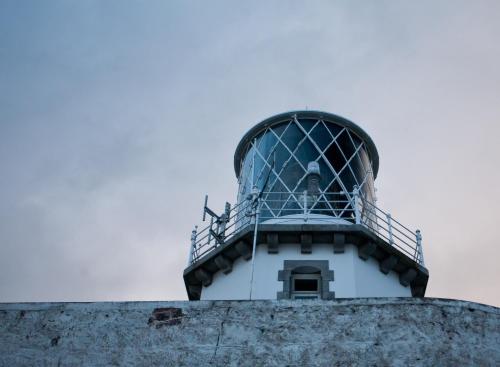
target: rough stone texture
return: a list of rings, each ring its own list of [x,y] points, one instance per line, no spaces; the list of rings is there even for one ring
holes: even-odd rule
[[[270,301],[126,302],[120,303],[34,303],[0,304],[0,366],[42,365],[53,366],[165,365],[170,366],[184,365],[281,366],[285,365],[304,366],[366,366],[500,366],[500,309],[470,302],[436,299],[398,298],[361,299]]]

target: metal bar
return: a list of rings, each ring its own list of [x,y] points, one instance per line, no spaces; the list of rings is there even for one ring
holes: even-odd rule
[[[361,218],[359,208],[359,192],[358,185],[357,187],[355,184],[353,193],[354,199],[354,204],[355,222],[357,224],[361,224]]]
[[[393,243],[397,243],[394,240],[394,238],[398,239],[400,242],[398,243],[402,243],[409,247],[409,248],[413,249],[417,246],[412,246],[412,245],[406,242],[397,236],[393,234],[392,233],[393,239]]]
[[[253,284],[254,275],[255,261],[256,248],[257,240],[258,222],[259,216],[259,196],[257,191],[255,187],[254,189],[254,200],[256,200],[255,215],[255,219],[254,234],[253,238],[252,257],[251,271],[250,288],[249,299],[252,300]]]
[[[255,184],[255,155],[257,150],[256,143],[256,139],[255,137],[252,144],[254,149],[253,155],[252,166],[252,172],[251,181],[253,187]]]
[[[425,265],[423,254],[422,243],[422,238],[421,231],[417,229],[416,232],[416,236],[417,246],[419,254],[419,263],[421,263],[424,267]]]
[[[316,197],[312,196],[310,201],[306,191],[302,192],[282,192],[264,191],[259,194],[259,200],[255,200],[255,193],[258,193],[258,188],[254,187],[253,193],[249,200],[244,200],[232,207],[227,202],[224,214],[216,221],[210,210],[204,210],[204,214],[208,213],[212,216],[210,225],[199,231],[197,227],[192,231],[190,250],[188,256],[188,264],[194,263],[238,232],[241,227],[247,224],[254,225],[254,238],[258,232],[258,222],[264,219],[281,217],[290,213],[303,213],[305,221],[310,213],[324,214],[335,217],[341,217],[350,222],[363,225],[378,236],[399,249],[420,264],[424,263],[420,231],[413,232],[379,208],[373,202],[363,199],[359,187],[355,186],[352,195],[352,199],[328,200],[327,195],[347,194],[343,192],[322,192]],[[283,198],[269,198],[269,194],[278,195],[287,195]],[[286,207],[289,202],[296,208]],[[352,213],[350,218],[343,215],[346,213]],[[281,209],[271,208],[277,204]],[[342,205],[339,209],[334,209],[331,204],[335,207]],[[216,243],[212,244],[212,239],[215,239]],[[216,223],[218,228],[213,228]],[[254,154],[260,154],[256,150]],[[362,206],[360,200],[364,200]],[[265,207],[265,213],[261,212]],[[243,214],[250,210],[249,214]],[[253,292],[253,284],[250,291]],[[208,198],[206,196],[205,205]]]
[[[194,252],[196,248],[197,227],[198,226],[195,226],[192,232],[191,237],[191,245],[188,257],[188,267],[193,262]]]
[[[276,174],[277,180],[279,180],[283,186],[289,190],[288,186],[285,183],[280,176],[280,175],[283,170],[285,166],[285,163],[282,170],[280,170],[280,174]],[[273,167],[266,161],[265,160],[261,153],[257,150],[253,151],[256,152],[261,158],[261,159],[265,162],[263,163],[271,168]],[[273,186],[276,181],[276,179],[273,183]],[[292,192],[291,189],[288,193]],[[287,161],[292,157],[291,155],[290,157]],[[287,149],[289,150],[288,147]],[[286,148],[286,145],[285,146]]]
[[[269,128],[265,130],[266,134],[270,130],[276,138],[276,142],[273,146],[270,151],[270,153],[266,159],[265,160],[266,163],[268,163],[268,160],[273,152],[275,157],[275,151],[280,142],[283,144],[282,140],[280,139],[286,132],[289,127],[292,123],[291,119],[286,126],[286,127],[279,136],[275,133],[273,129]],[[266,166],[265,164],[259,174],[259,178],[263,172]],[[274,172],[275,176],[277,174],[273,167],[270,171],[270,172]]]
[[[307,216],[307,190],[304,190],[303,193],[303,212],[305,219]]]
[[[348,161],[345,164],[339,171],[337,174],[337,175],[339,178],[339,183],[341,183],[340,176],[340,175],[344,170],[346,167],[350,166],[350,163],[356,154],[360,151],[362,146],[360,145],[355,151]],[[330,183],[325,187],[328,187],[332,185],[332,184],[335,180],[335,177],[334,179],[330,181]],[[349,194],[349,193],[346,188],[345,192],[348,196]],[[341,186],[344,186],[342,183]]]
[[[197,244],[201,243],[203,240],[207,238],[210,234],[209,232],[200,238],[198,238],[200,233],[202,232],[199,232],[198,235],[197,240]],[[209,228],[208,230],[210,230]]]
[[[395,219],[393,218],[392,220],[399,225],[405,229],[409,232],[411,233],[415,233],[415,232],[405,226]]]
[[[361,159],[359,156],[359,150],[355,149],[355,154],[354,152],[350,159],[348,160],[339,144],[338,144],[336,140],[336,144],[340,151],[343,157],[346,161],[346,162],[350,162],[352,158],[356,155],[361,161]],[[363,183],[359,183],[357,178],[350,164],[350,163],[348,165],[351,172],[360,190],[362,187]],[[353,146],[356,148],[356,145],[350,134],[349,129],[348,130],[347,128],[346,133],[349,137]],[[363,146],[365,145],[362,141],[359,147]],[[363,168],[365,168],[364,165]]]
[[[416,243],[415,239],[414,239],[410,237],[406,234],[397,228],[398,227],[393,226],[393,229],[399,233],[404,236],[409,240],[414,243]],[[413,234],[415,233],[411,232],[409,233],[415,235]],[[393,219],[392,219],[393,221],[395,220]]]
[[[343,190],[347,192],[347,188],[344,185],[344,184],[340,178],[340,171],[338,174],[331,164],[324,154],[324,153],[317,144],[314,140],[315,139],[310,138],[309,141],[314,145],[318,152],[320,152],[320,157],[323,157],[324,161],[330,169],[334,174],[335,178],[325,187],[328,187],[337,179],[339,183]],[[309,136],[309,135],[298,122],[298,121],[295,115],[293,119],[305,135]],[[344,127],[340,133],[336,136],[334,140],[336,140],[340,135],[345,128]],[[299,183],[297,185],[301,183],[299,181]],[[306,169],[303,170],[307,171]]]
[[[205,197],[204,205],[203,216],[203,221],[205,221],[206,217],[206,211],[208,200],[208,194],[206,194]]]
[[[199,235],[209,230],[210,228],[209,224],[208,226],[204,227],[203,228],[201,231],[198,231],[198,237],[201,236]]]
[[[208,234],[208,243],[209,245],[211,241],[212,231],[214,218],[212,217],[211,216],[210,228]]]

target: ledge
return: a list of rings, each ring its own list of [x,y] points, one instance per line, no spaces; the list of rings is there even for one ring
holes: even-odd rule
[[[362,225],[324,224],[260,224],[258,229],[257,246],[272,239],[272,253],[279,252],[279,245],[285,243],[295,243],[300,244],[304,242],[304,233],[308,233],[307,242],[307,247],[302,246],[303,251],[313,251],[314,245],[320,243],[332,244],[332,251],[338,253],[343,251],[344,242],[357,246],[359,258],[366,260],[371,256],[378,261],[382,272],[393,270],[400,275],[400,281],[402,285],[411,287],[412,297],[424,297],[429,275],[428,270],[410,258],[405,254],[379,237]],[[212,250],[184,270],[184,280],[189,299],[199,301],[203,284],[210,284],[212,275],[221,270],[228,269],[229,265],[242,255],[248,261],[251,257],[251,248],[253,240],[253,224],[242,229],[225,243]],[[224,268],[214,260],[219,256],[223,256],[226,261]]]
[[[467,365],[488,366],[500,365],[500,308],[465,301],[423,298],[356,298],[358,299],[259,301],[212,301],[54,303],[0,303],[0,366],[58,365],[88,365],[97,366],[120,365],[233,365],[244,366],[267,365],[306,365],[331,366],[334,360],[338,365],[451,366]]]

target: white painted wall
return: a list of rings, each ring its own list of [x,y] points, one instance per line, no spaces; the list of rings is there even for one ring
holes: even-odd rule
[[[337,298],[374,297],[411,297],[411,288],[400,285],[397,273],[391,271],[387,276],[380,271],[378,262],[372,258],[367,261],[363,261],[358,257],[356,248],[352,245],[346,245],[345,252],[341,254],[334,254],[332,244],[314,244],[312,254],[301,254],[299,244],[280,244],[278,254],[267,254],[267,245],[263,244],[258,246],[256,250],[254,280],[253,299],[277,299],[277,293],[283,289],[283,282],[278,281],[278,271],[283,269],[284,260],[328,260],[330,269],[334,271],[335,280],[330,283],[330,291],[334,291]],[[249,298],[250,284],[251,262],[240,258],[234,262],[232,272],[226,275],[220,271],[214,274],[212,284],[202,289],[201,300],[236,300]]]

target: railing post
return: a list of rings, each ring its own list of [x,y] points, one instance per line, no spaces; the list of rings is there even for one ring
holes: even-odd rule
[[[197,230],[198,225],[197,227],[196,225],[192,231],[191,238],[191,244],[188,259],[188,266],[190,266],[193,261],[194,255],[196,248]]]
[[[418,257],[417,262],[424,266],[424,262],[422,246],[422,238],[421,231],[417,229],[416,232],[416,239],[417,245]]]
[[[255,224],[256,216],[255,217],[256,204],[258,200],[259,192],[258,188],[255,186],[253,186],[252,191],[248,198],[250,202],[250,207],[249,205],[251,220],[251,224]]]
[[[306,221],[307,217],[307,190],[304,190],[303,193],[303,210],[304,218]]]
[[[390,213],[387,213],[386,216],[387,220],[388,228],[389,241],[390,245],[393,245],[394,241],[393,242],[392,224],[391,218],[392,218]]]
[[[221,215],[220,220],[221,224],[218,228],[217,234],[223,239],[225,238],[225,232],[228,221],[229,222],[231,211],[231,207],[230,203],[226,202],[225,206],[225,210],[223,214]]]
[[[359,189],[357,185],[354,185],[353,190],[354,201],[354,205],[355,223],[357,224],[361,224],[361,214],[359,208]]]
[[[213,224],[214,220],[212,215],[211,217],[210,225],[209,229],[208,236],[208,245],[210,245],[212,237]]]
[[[260,207],[259,192],[258,188],[254,186],[252,193],[252,198],[253,214],[252,218],[254,218],[254,228],[253,239],[252,252],[251,275],[250,282],[249,299],[252,300],[254,276],[255,261],[257,241],[258,221],[259,221]]]

